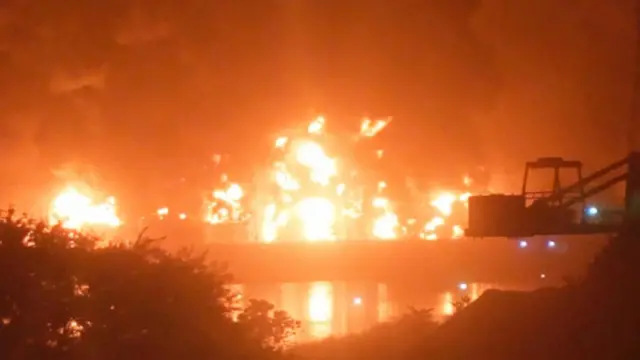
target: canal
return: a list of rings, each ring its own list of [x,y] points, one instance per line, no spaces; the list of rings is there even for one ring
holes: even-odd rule
[[[246,304],[249,299],[264,299],[275,305],[277,309],[284,310],[302,324],[296,336],[296,341],[309,341],[355,333],[368,329],[378,323],[388,321],[405,313],[411,308],[432,309],[434,320],[441,321],[454,312],[454,303],[466,296],[471,300],[475,300],[487,289],[497,289],[522,290],[531,289],[544,285],[542,281],[537,284],[521,285],[464,283],[452,284],[450,290],[438,293],[431,290],[422,290],[419,284],[394,284],[339,282],[319,282],[268,284],[241,284],[231,286],[232,291],[237,294],[241,305]]]

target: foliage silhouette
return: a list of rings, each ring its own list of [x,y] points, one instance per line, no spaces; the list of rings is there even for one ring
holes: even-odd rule
[[[263,302],[252,302],[236,322],[232,315],[239,310],[233,304],[233,295],[225,284],[227,277],[208,266],[204,255],[195,256],[189,252],[171,254],[157,247],[155,242],[141,236],[133,245],[118,244],[102,248],[95,247],[99,240],[85,234],[66,230],[58,226],[51,227],[24,217],[19,217],[11,210],[4,213],[0,222],[0,359],[66,359],[71,358],[94,359],[139,359],[148,357],[158,359],[197,359],[210,358],[233,359],[268,359],[280,357],[287,337],[298,325],[283,312],[273,312],[273,306]]]
[[[454,313],[460,311],[469,305],[472,301],[471,297],[468,295],[464,295],[459,299],[452,302],[453,307],[454,309]]]
[[[295,331],[300,325],[298,321],[294,320],[285,312],[281,310],[275,310],[274,306],[265,300],[250,299],[248,304],[238,316],[238,323],[245,326],[251,337],[262,343],[266,347],[280,350],[284,350],[290,344],[290,340],[294,337]]]
[[[207,264],[206,256],[187,251],[171,254],[157,247],[156,242],[143,236],[131,245],[117,244],[102,248],[96,247],[100,239],[54,226],[50,227],[9,210],[3,213],[0,222],[0,355],[3,359],[137,359],[150,356],[157,359],[202,358],[243,359],[276,359],[285,356],[282,350],[299,324],[264,301],[250,300],[246,309],[235,306],[235,295],[225,285],[227,277]],[[529,293],[491,291],[457,311],[448,321],[437,327],[432,320],[430,311],[413,309],[406,315],[392,322],[379,325],[363,333],[298,346],[290,353],[301,359],[355,359],[422,358],[428,355],[431,359],[474,358],[499,359],[638,358],[640,354],[636,336],[640,331],[640,315],[635,310],[640,299],[640,234],[635,227],[630,227],[610,242],[594,260],[585,278],[558,289],[547,289]]]

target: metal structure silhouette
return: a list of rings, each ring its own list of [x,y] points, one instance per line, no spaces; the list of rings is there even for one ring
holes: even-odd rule
[[[614,233],[618,231],[624,222],[633,223],[640,221],[640,152],[631,152],[629,155],[583,178],[581,171],[581,163],[557,158],[546,158],[527,163],[522,195],[490,195],[474,196],[469,199],[469,226],[465,234],[470,237],[502,237],[519,238],[540,235],[568,235]],[[626,180],[624,208],[619,219],[601,219],[601,221],[592,221],[585,217],[584,201]],[[553,185],[548,192],[527,192],[527,175],[531,169],[554,169]],[[570,185],[562,187],[559,180],[559,170],[567,167],[577,169],[579,180]],[[577,212],[576,205],[582,205]]]

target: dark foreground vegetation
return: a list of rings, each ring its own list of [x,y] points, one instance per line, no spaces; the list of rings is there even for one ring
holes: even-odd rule
[[[195,256],[186,252],[174,256],[158,248],[153,241],[142,238],[130,246],[122,245],[96,249],[95,239],[56,227],[50,228],[30,220],[14,217],[11,211],[0,218],[0,360],[25,359],[278,359],[286,340],[297,324],[282,312],[274,311],[271,305],[262,301],[253,301],[244,309],[236,309],[233,300],[234,295],[224,287],[226,278],[206,263],[204,256]]]
[[[237,309],[232,300],[234,296],[225,286],[227,278],[205,261],[206,257],[187,253],[171,254],[159,248],[156,242],[142,238],[130,245],[116,245],[97,249],[93,238],[13,216],[9,211],[0,220],[0,359],[278,359],[287,357],[306,360],[357,359],[640,359],[640,245],[638,228],[629,228],[614,239],[592,263],[585,278],[557,289],[543,289],[529,293],[490,291],[440,325],[433,323],[429,311],[415,310],[395,321],[375,327],[365,333],[298,346],[287,351],[287,340],[297,327],[296,322],[264,301],[253,300],[245,309]]]

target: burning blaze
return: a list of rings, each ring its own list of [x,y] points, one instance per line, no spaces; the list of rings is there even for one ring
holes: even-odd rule
[[[380,211],[382,214],[374,219],[372,233],[375,238],[382,239],[394,239],[398,236],[397,231],[399,225],[398,216],[393,211],[387,198],[383,197],[375,197],[372,202],[373,208]]]
[[[384,194],[388,184],[383,180],[377,183],[375,196],[368,200],[364,199],[359,191],[366,184],[353,184],[345,168],[347,164],[339,162],[339,158],[332,155],[323,147],[326,121],[324,117],[318,117],[308,125],[307,132],[298,138],[280,137],[275,141],[275,148],[282,151],[282,159],[273,163],[271,180],[275,185],[277,193],[269,203],[265,205],[261,225],[261,239],[267,243],[290,236],[294,237],[298,236],[308,241],[329,241],[348,238],[344,230],[348,222],[364,217],[364,203],[369,202],[372,215],[365,235],[384,240],[395,239],[406,234],[407,230],[394,209],[393,202]],[[434,197],[431,205],[437,214],[428,221],[418,235],[426,239],[436,239],[442,229],[435,229],[445,225],[445,219],[452,215],[454,205],[458,202],[466,203],[468,195],[444,192]],[[377,120],[363,119],[360,128],[360,138],[368,138],[376,136],[388,125],[391,119]],[[463,233],[461,225],[451,225],[451,237],[461,237]],[[383,150],[376,150],[375,154],[378,159],[384,155]],[[300,229],[292,234],[284,234],[296,227]]]
[[[225,174],[222,179],[224,183],[226,183],[223,189],[216,190],[212,193],[213,201],[209,203],[205,217],[205,221],[214,224],[232,221],[242,221],[244,214],[243,208],[241,201],[244,197],[244,189],[238,184],[228,182]]]
[[[369,161],[377,162],[387,158],[383,149],[367,147],[371,139],[377,136],[389,126],[391,119],[362,119],[358,134],[344,137],[341,144],[335,144],[340,135],[326,133],[326,118],[319,116],[300,130],[275,138],[270,164],[262,169],[251,189],[246,189],[239,183],[230,181],[227,175],[221,175],[219,186],[207,194],[205,216],[194,216],[165,207],[156,210],[159,220],[174,217],[180,220],[202,219],[213,225],[233,223],[252,224],[252,231],[261,242],[292,241],[307,241],[312,242],[360,239],[392,240],[405,237],[435,240],[440,238],[455,239],[464,236],[463,226],[467,220],[463,217],[474,179],[466,175],[460,179],[459,190],[432,191],[428,197],[423,194],[412,194],[412,201],[419,200],[420,209],[409,215],[402,212],[405,207],[390,189],[394,189],[395,183],[388,184],[381,174],[372,176],[372,171],[362,171],[344,145],[352,146],[358,156],[369,156]],[[74,187],[68,187],[54,199],[49,210],[50,223],[61,223],[64,228],[79,230],[93,227],[116,228],[122,225],[116,211],[115,200],[112,196],[101,202]],[[218,167],[223,159],[223,155],[214,155],[212,160]],[[358,150],[362,141],[369,155]]]
[[[464,231],[462,225],[456,224],[447,226],[447,221],[454,213],[454,207],[457,205],[463,205],[466,209],[468,206],[468,199],[472,193],[466,192],[457,194],[453,192],[439,192],[434,195],[430,204],[437,214],[426,223],[420,233],[420,237],[427,240],[435,240],[441,237],[437,234],[447,230],[446,236],[454,239],[459,238],[464,236]],[[467,186],[466,182],[467,176],[463,180]]]
[[[339,208],[339,201],[340,189],[345,187],[339,183],[339,173],[336,159],[328,155],[320,140],[324,131],[325,121],[323,117],[319,117],[307,126],[307,136],[292,140],[287,137],[281,137],[276,140],[275,147],[281,151],[280,160],[276,161],[270,170],[268,182],[274,185],[276,191],[264,207],[265,208],[260,226],[260,236],[262,241],[269,242],[288,237],[282,233],[288,227],[298,228],[297,234],[288,234],[293,238],[298,236],[308,241],[328,241],[337,239],[336,226],[340,219]]]
[[[386,127],[390,122],[392,118],[384,119],[386,120],[379,119],[381,120],[372,121],[366,117],[361,123],[360,132],[360,136],[368,137],[372,137],[376,135]]]
[[[117,215],[116,210],[115,197],[108,197],[105,202],[95,203],[91,197],[82,193],[73,187],[68,187],[55,198],[51,205],[49,213],[49,220],[51,224],[55,224],[60,223],[64,228],[76,230],[81,230],[89,227],[98,226],[115,228],[121,225],[121,221]]]
[[[301,200],[296,204],[295,213],[297,217],[301,222],[303,227],[302,232],[304,238],[311,241],[327,240],[331,240],[335,239],[333,228],[335,221],[335,206],[328,198],[316,197],[314,198],[305,198]]]
[[[213,192],[213,200],[208,203],[206,221],[213,224],[246,220],[251,214],[257,227],[260,241],[265,242],[295,240],[316,241],[331,241],[355,238],[374,238],[382,240],[390,240],[405,236],[415,236],[427,240],[462,237],[465,219],[457,217],[460,207],[464,208],[471,193],[467,191],[441,191],[432,193],[424,213],[407,219],[396,213],[397,204],[387,192],[388,184],[382,179],[367,185],[357,174],[357,164],[350,164],[331,145],[332,137],[326,134],[326,119],[320,115],[297,134],[277,137],[274,144],[275,159],[266,170],[264,178],[258,188],[253,209],[249,211],[243,207],[245,191],[239,184],[229,182],[223,176],[223,185]],[[389,125],[391,118],[379,120],[363,119],[355,142],[375,137]],[[472,181],[470,177],[464,176],[459,187],[468,189]],[[384,157],[384,150],[377,149],[370,155],[378,160]],[[351,232],[354,226],[362,229],[355,237]]]

